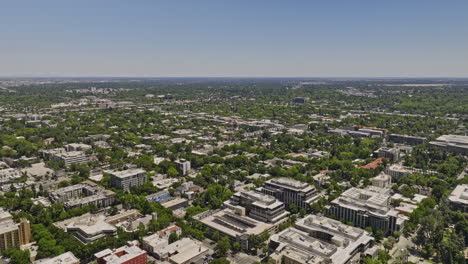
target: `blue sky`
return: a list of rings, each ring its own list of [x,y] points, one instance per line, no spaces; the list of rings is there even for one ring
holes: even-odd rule
[[[295,1],[255,0],[205,0],[178,1],[138,0],[128,1],[112,0],[40,0],[0,0],[0,76],[113,76],[190,77],[194,76],[287,77],[468,77],[468,0],[433,1],[429,0],[354,1],[346,0]]]

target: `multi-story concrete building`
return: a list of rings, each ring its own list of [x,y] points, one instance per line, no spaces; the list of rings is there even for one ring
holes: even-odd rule
[[[242,191],[234,194],[229,200],[224,203],[225,209],[219,210],[211,210],[192,217],[199,221],[212,232],[217,232],[230,238],[231,242],[239,242],[242,249],[246,250],[250,248],[248,239],[250,235],[260,235],[267,231],[273,234],[279,225],[287,220],[289,213],[285,211],[284,204],[274,197],[253,191]]]
[[[383,147],[377,150],[377,158],[384,158],[392,162],[394,162],[398,160],[399,158],[400,151],[396,148]]]
[[[191,168],[191,162],[184,159],[180,159],[175,161],[177,170],[183,175],[187,175]]]
[[[416,145],[423,144],[426,142],[426,138],[424,137],[411,136],[407,135],[395,134],[389,134],[389,138],[388,136],[390,142],[405,144],[412,145]]]
[[[307,209],[310,205],[321,197],[319,191],[313,186],[307,183],[302,182],[288,178],[276,178],[265,182],[264,186],[258,190],[266,194],[274,197],[281,201],[289,208],[291,204],[295,204],[299,209],[303,208]]]
[[[62,161],[64,162],[66,166],[69,166],[76,163],[85,163],[90,161],[90,158],[82,151],[69,151],[71,152],[66,152],[54,154],[52,158],[56,161]]]
[[[71,252],[69,251],[67,252],[62,254],[51,258],[41,259],[33,262],[33,264],[80,264],[80,260]]]
[[[375,129],[365,128],[359,128],[358,131],[360,132],[369,133],[370,135],[370,137],[382,137],[384,135],[384,131]]]
[[[94,215],[92,214],[87,214],[75,217],[58,222],[54,223],[54,226],[74,235],[78,240],[85,244],[90,243],[107,236],[115,236],[117,233],[117,228],[113,225],[107,222],[107,220],[105,216],[101,214]]]
[[[15,223],[12,216],[9,212],[0,209],[0,251],[10,248],[18,248],[22,245],[30,243],[31,237],[31,230],[29,221],[23,217],[20,221],[20,223]]]
[[[242,191],[234,194],[229,200],[224,203],[226,207],[234,209],[236,208],[245,209],[245,214],[252,218],[260,221],[274,224],[285,219],[289,214],[289,213],[285,211],[285,207],[283,202],[281,202],[274,197],[261,193],[253,191]]]
[[[435,140],[430,142],[430,146],[437,147],[442,150],[444,151],[456,153],[464,155],[468,155],[468,136],[454,135],[442,135]]]
[[[371,133],[362,131],[358,131],[350,130],[349,132],[348,130],[348,135],[349,135],[354,138],[360,138],[367,137],[371,137],[372,135]]]
[[[98,264],[145,264],[148,262],[147,253],[146,251],[134,245],[126,245],[119,248],[111,250],[112,249],[106,249],[93,255],[96,257]]]
[[[399,179],[401,177],[408,177],[412,175],[413,174],[413,170],[407,168],[399,164],[392,164],[394,165],[387,166],[385,169],[385,173],[389,175],[393,178],[395,179]]]
[[[185,208],[189,206],[189,202],[187,199],[179,197],[170,197],[159,201],[163,207],[173,210],[173,211],[181,208]]]
[[[373,237],[367,232],[359,228],[349,226],[335,220],[320,216],[310,215],[295,224],[295,227],[291,227],[277,234],[271,236],[269,247],[274,252],[270,255],[271,263],[278,264],[317,264],[326,263],[341,264],[358,263],[366,250],[373,245]]]
[[[147,179],[146,171],[145,171],[141,169],[127,169],[129,170],[119,171],[115,171],[111,173],[110,174],[110,184],[111,186],[129,192],[132,186],[139,186],[145,183]]]
[[[458,210],[464,213],[468,213],[468,184],[461,184],[456,187],[452,192],[448,198],[449,205],[452,210]]]
[[[405,219],[397,214],[399,213],[391,207],[391,197],[386,189],[379,188],[367,189],[361,189],[353,187],[345,191],[337,198],[331,202],[327,211],[327,214],[336,218],[337,219],[342,219],[346,222],[352,222],[355,226],[363,228],[370,227],[374,230],[382,230],[386,235],[402,229]]]
[[[391,178],[391,176],[382,172],[378,175],[372,178],[371,177],[371,181],[372,185],[381,188],[390,188],[392,183]]]
[[[86,144],[78,143],[72,143],[64,146],[67,151],[86,151],[92,149],[92,146]]]
[[[62,188],[48,194],[52,201],[58,203],[64,203],[67,208],[72,208],[81,207],[87,205],[93,205],[97,207],[106,207],[112,205],[115,199],[115,193],[109,190],[105,189],[93,182],[89,181],[84,181],[82,183]]]

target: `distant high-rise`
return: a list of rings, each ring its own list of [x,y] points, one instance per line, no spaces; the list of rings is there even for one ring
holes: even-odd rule
[[[307,98],[301,97],[295,97],[297,98],[293,98],[292,102],[294,103],[303,104],[307,102]]]

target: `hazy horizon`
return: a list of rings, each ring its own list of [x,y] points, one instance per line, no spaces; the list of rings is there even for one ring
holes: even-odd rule
[[[425,1],[421,3],[400,0],[384,2],[366,1],[355,2],[343,1],[297,1],[293,3],[281,1],[152,1],[124,2],[104,0],[99,2],[87,0],[70,2],[50,0],[46,1],[6,1],[0,10],[0,31],[2,38],[0,45],[0,76],[4,78],[15,77],[91,77],[172,78],[176,77],[255,78],[468,78],[468,1]]]

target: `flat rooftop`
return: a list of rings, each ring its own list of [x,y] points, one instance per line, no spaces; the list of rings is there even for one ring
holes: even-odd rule
[[[274,226],[268,223],[261,222],[246,216],[237,214],[231,209],[223,209],[223,210],[203,212],[197,216],[198,220],[204,224],[216,230],[234,237],[240,236],[245,234],[248,235],[254,234],[258,235]]]
[[[350,226],[342,223],[338,221],[326,217],[315,215],[310,215],[297,222],[297,225],[307,227],[313,229],[321,230],[330,234],[337,236],[346,236],[347,238],[355,240],[367,232],[359,228]]]
[[[372,212],[372,213],[382,215],[395,214],[392,210],[389,205],[390,195],[366,189],[361,189],[354,187],[352,187],[341,194],[339,197],[332,201],[333,203],[338,204],[344,207],[352,208],[355,210],[360,210]],[[381,187],[376,189],[382,189]]]
[[[209,250],[207,247],[203,246],[201,242],[188,238],[184,238],[173,243],[168,245],[165,249],[171,252],[175,253],[170,258],[171,262],[176,264],[189,263],[190,260],[204,254],[207,254]]]
[[[95,255],[96,258],[103,258],[106,262],[108,264],[117,264],[126,263],[138,256],[146,253],[147,252],[143,250],[136,246],[125,246],[112,250],[107,249],[97,253]]]
[[[448,198],[449,201],[455,203],[465,204],[468,205],[468,184],[463,184],[456,186],[456,187],[452,192]]]
[[[32,262],[35,264],[69,264],[80,263],[80,261],[77,257],[76,258],[72,252],[68,251],[68,252],[62,254],[54,257],[52,258],[42,259]]]
[[[240,196],[252,201],[252,204],[261,207],[275,208],[279,206],[284,203],[279,201],[274,197],[261,193],[251,190],[247,191],[243,191],[233,194],[236,196]]]
[[[442,135],[435,140],[437,141],[441,141],[454,144],[461,145],[468,145],[468,136],[456,135]]]
[[[327,260],[335,264],[342,264],[347,263],[357,250],[363,246],[369,245],[373,238],[369,233],[359,228],[348,226],[338,221],[320,216],[310,215],[296,223],[295,227],[291,227],[271,237],[271,240],[280,244],[276,250],[276,254],[284,254],[303,263],[323,263],[322,261]],[[325,233],[329,235],[330,239],[325,239],[317,234]]]
[[[278,178],[275,178],[268,181],[266,182],[269,183],[296,190],[307,191],[310,189],[313,189],[314,187],[307,183],[288,178],[282,177]]]
[[[145,173],[146,175],[146,171],[142,169],[127,169],[129,170],[119,171],[114,171],[110,173],[112,175],[119,178],[124,178],[132,176],[138,174]]]

